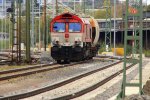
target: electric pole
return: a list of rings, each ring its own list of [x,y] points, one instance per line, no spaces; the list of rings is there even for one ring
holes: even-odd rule
[[[30,39],[31,41],[30,36],[30,0],[26,0],[26,61],[29,63],[31,61],[30,52]]]
[[[44,48],[46,52],[46,0],[44,0]]]
[[[56,0],[56,8],[55,6],[56,12],[56,17],[58,14],[58,0]]]

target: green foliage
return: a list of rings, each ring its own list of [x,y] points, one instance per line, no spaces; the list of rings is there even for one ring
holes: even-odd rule
[[[102,4],[103,9],[98,9],[100,10],[95,11],[95,16],[94,17],[98,19],[106,19],[106,15],[108,19],[111,15],[112,18],[114,15],[113,16],[114,12],[114,8],[113,10],[114,6],[112,4],[111,6],[111,1],[109,0],[104,0],[103,5]],[[117,12],[116,11],[117,15],[116,17],[121,18],[122,17],[122,13],[123,9],[122,11],[123,8],[121,4],[117,4],[116,8],[118,9],[116,10]]]
[[[98,9],[100,10],[95,11],[94,18],[99,19],[105,19],[106,17],[106,10],[102,10]]]
[[[127,47],[127,51],[126,51],[128,56],[132,54],[132,45],[129,45],[128,43]]]
[[[150,11],[150,5],[147,6],[147,11]]]
[[[12,32],[12,25],[9,19],[10,18],[5,18],[7,19],[0,19],[0,32],[3,33],[7,33]],[[0,42],[0,49],[8,49],[9,47],[9,40],[1,39]],[[11,40],[13,39],[10,38],[10,42],[11,44]],[[11,33],[10,36],[8,36],[11,37]]]
[[[111,6],[110,0],[104,0],[103,5],[104,6]]]
[[[105,43],[104,42],[100,42],[100,48],[98,52],[101,53],[105,51]]]
[[[124,48],[124,45],[120,43],[118,44],[116,44],[116,48]]]
[[[9,33],[10,31],[10,42],[12,42],[12,33],[13,35],[12,29],[13,31],[12,26],[12,21],[11,23],[9,18],[7,18],[5,22],[5,19],[0,19],[0,32]],[[21,18],[21,43],[26,43],[26,18],[27,17],[23,16]],[[39,18],[35,17],[34,20],[34,39],[35,43],[39,42]],[[47,38],[48,39],[47,43],[50,43],[50,37],[49,33],[50,29],[49,27],[50,21],[51,20],[50,16],[47,16],[47,26],[48,24],[47,29],[47,35],[48,33]],[[42,20],[43,22],[42,18],[44,17],[41,17],[40,22],[40,29],[41,37],[40,37],[43,42],[43,24]],[[7,42],[3,41],[3,43],[1,40],[0,43],[1,48],[3,48],[5,44],[3,44]],[[8,42],[6,43],[8,44]],[[8,49],[8,45],[7,46]]]
[[[9,19],[10,18],[6,18],[6,20],[4,19],[0,19],[0,32],[2,32],[2,31],[6,33],[9,33],[9,29],[8,29],[10,24],[11,27],[11,23]]]
[[[9,44],[8,46],[9,42],[8,40],[0,40],[0,50],[4,49],[8,49],[9,48]]]
[[[144,50],[144,53],[146,57],[150,57],[150,50]]]

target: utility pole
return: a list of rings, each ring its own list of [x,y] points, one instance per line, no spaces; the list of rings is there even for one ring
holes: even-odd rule
[[[39,49],[41,52],[41,28],[40,30],[41,26],[41,8],[40,3],[41,5],[41,0],[39,0]]]
[[[19,1],[19,28],[18,32],[19,30],[18,35],[19,39],[18,37],[19,45],[18,43],[19,47],[19,59],[18,59],[20,63],[21,59],[21,0],[17,0]]]
[[[93,3],[92,4],[93,8],[92,6],[93,10],[93,18],[95,14],[95,7],[93,6],[95,6],[94,2],[96,1],[94,0],[92,0]]]
[[[13,52],[14,42],[14,30],[15,26],[14,28],[15,24],[15,1],[13,0],[11,2],[11,6],[12,10],[11,15],[12,29],[12,38],[11,36],[12,40],[12,52],[11,59],[13,63],[14,60]]]
[[[12,17],[12,21],[14,26],[12,27],[13,31],[12,38],[12,62],[14,62],[14,61],[18,63],[19,63],[19,59],[20,61],[19,56],[19,40],[18,25],[18,6],[16,5],[18,5],[16,0],[12,1],[12,10],[13,8]]]
[[[26,59],[27,63],[31,62],[30,49],[30,40],[31,42],[30,37],[30,0],[26,0]]]
[[[75,10],[75,3],[76,5],[75,0],[74,1],[74,12]]]
[[[56,10],[53,9],[56,9],[55,5],[55,1],[53,0],[52,1],[53,8],[52,6],[53,10],[52,19],[53,18],[54,18],[56,14]]]
[[[116,0],[114,0],[114,57],[116,54]]]
[[[35,0],[31,0],[32,6],[31,4],[32,9],[31,7],[32,11],[32,16],[31,20],[32,18],[31,23],[32,23],[31,32],[31,39],[32,37],[31,43],[31,47],[34,48],[34,43],[35,37],[34,33],[35,35],[34,30],[34,12]]]
[[[85,0],[83,0],[84,6],[84,15],[85,13]]]
[[[46,52],[46,43],[47,45],[46,40],[46,0],[44,0],[44,48]]]
[[[106,52],[112,51],[111,50],[111,27],[112,29],[111,24],[111,7],[110,0],[105,0],[104,3],[104,7],[106,10],[106,20],[105,33],[105,40]]]
[[[56,12],[56,17],[58,14],[58,0],[56,0],[56,8],[55,6]]]

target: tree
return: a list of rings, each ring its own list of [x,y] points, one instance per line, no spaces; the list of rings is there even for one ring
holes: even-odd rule
[[[147,6],[147,11],[150,11],[150,5]]]
[[[99,19],[105,19],[106,17],[106,10],[102,10],[98,9],[100,10],[95,11],[95,15],[94,18]]]

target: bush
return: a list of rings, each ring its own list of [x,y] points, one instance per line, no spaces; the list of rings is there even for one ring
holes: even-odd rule
[[[101,43],[100,44],[100,48],[98,52],[101,53],[105,51],[105,43],[103,42]]]
[[[150,57],[150,50],[144,50],[144,53],[146,57]]]

